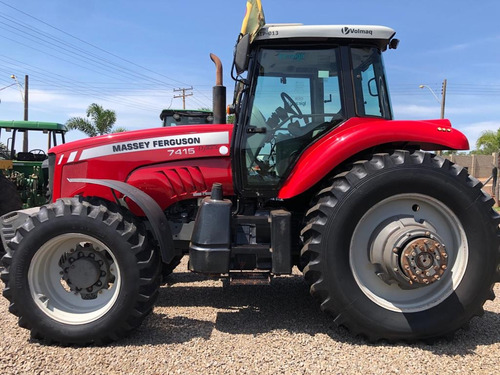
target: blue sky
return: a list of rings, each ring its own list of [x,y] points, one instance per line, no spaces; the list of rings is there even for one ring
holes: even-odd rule
[[[234,45],[245,11],[245,0],[191,1],[167,0],[120,1],[102,0],[69,1],[55,0],[0,0],[0,88],[13,84],[10,74],[15,74],[22,84],[26,74],[30,76],[29,120],[64,122],[74,116],[84,116],[88,105],[94,102],[117,112],[117,124],[130,130],[160,126],[159,114],[163,108],[182,108],[182,99],[173,99],[173,89],[193,86],[193,95],[186,99],[188,108],[211,107],[211,92],[215,79],[215,68],[208,56],[212,52],[219,56],[224,64],[225,85],[231,95],[233,86],[229,73]],[[306,24],[371,24],[388,26],[396,30],[396,37],[401,40],[399,49],[387,51],[384,55],[395,117],[399,119],[427,119],[440,117],[440,104],[427,88],[420,89],[418,85],[427,85],[440,97],[443,78],[448,80],[445,117],[469,137],[472,149],[481,131],[498,129],[500,125],[500,32],[497,19],[500,12],[499,0],[468,1],[462,0],[446,1],[356,0],[344,1],[322,0],[262,0],[267,23],[299,22]],[[23,104],[20,92],[16,86],[0,90],[0,120],[23,120]],[[69,133],[69,140],[84,137],[82,133],[74,131]],[[30,139],[30,148],[44,147],[35,139]]]

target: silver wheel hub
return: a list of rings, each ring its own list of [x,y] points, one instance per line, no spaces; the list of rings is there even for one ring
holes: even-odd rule
[[[376,304],[391,311],[413,312],[425,310],[437,305],[454,292],[464,276],[468,261],[469,248],[465,231],[456,215],[443,203],[427,195],[417,194],[400,194],[384,199],[366,211],[355,228],[350,245],[350,265],[356,282],[364,294]]]
[[[32,298],[38,308],[51,318],[61,323],[75,325],[85,324],[96,320],[105,315],[114,305],[118,298],[121,284],[120,269],[113,252],[102,242],[91,236],[80,233],[66,233],[57,236],[42,244],[32,259],[27,276]]]
[[[379,225],[374,234],[370,250],[370,260],[376,267],[376,273],[383,281],[389,284],[396,283],[403,289],[410,289],[428,285],[440,280],[447,268],[448,255],[442,241],[436,233],[434,228],[428,223],[415,221],[412,217],[401,218],[397,217],[392,217]]]
[[[440,280],[447,268],[447,260],[448,256],[445,247],[435,240],[430,238],[419,238],[410,242],[403,250],[401,254],[401,267],[410,284],[416,283],[420,284],[427,285]]]
[[[82,299],[93,299],[97,298],[97,293],[102,289],[108,287],[110,275],[108,262],[101,252],[95,251],[93,247],[88,244],[83,247],[79,244],[76,248],[68,253],[63,254],[59,261],[59,265],[62,269],[61,274],[71,291],[81,295]]]

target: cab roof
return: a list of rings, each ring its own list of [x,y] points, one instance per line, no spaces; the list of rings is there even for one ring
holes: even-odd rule
[[[314,25],[292,24],[266,24],[259,32],[254,41],[266,41],[284,39],[299,39],[303,38],[312,39],[326,38],[333,39],[342,39],[348,41],[367,41],[376,42],[382,50],[385,50],[389,43],[396,33],[393,29],[384,26],[368,25]]]
[[[201,116],[212,115],[213,113],[212,111],[203,109],[194,110],[184,109],[163,109],[160,115],[160,119],[163,120],[168,116],[173,116],[171,115],[177,114],[185,116]]]
[[[48,131],[52,131],[61,132],[65,133],[67,130],[66,126],[62,124],[51,122],[27,121],[18,121],[12,120],[14,121],[0,121],[0,129],[8,129],[29,130]]]

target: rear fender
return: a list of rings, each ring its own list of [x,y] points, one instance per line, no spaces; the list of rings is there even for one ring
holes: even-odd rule
[[[121,193],[126,196],[141,208],[144,213],[147,217],[154,235],[159,245],[163,262],[168,264],[173,260],[176,255],[171,231],[165,215],[160,207],[153,198],[144,192],[137,188],[124,182],[113,180],[78,178],[72,178],[67,181],[74,183],[82,183],[95,184],[108,187]]]
[[[406,121],[358,118],[352,118],[311,145],[300,157],[278,194],[278,198],[285,199],[294,197],[304,192],[315,185],[336,167],[349,158],[358,153],[376,146],[391,143],[405,145],[412,145],[424,150],[438,150],[443,149],[466,150],[470,148],[467,138],[459,131],[452,128],[449,120]]]

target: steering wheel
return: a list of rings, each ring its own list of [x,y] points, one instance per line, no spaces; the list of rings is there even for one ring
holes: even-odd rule
[[[303,115],[298,105],[287,93],[283,92],[280,95],[284,103],[284,109],[289,113],[293,115],[299,116]]]
[[[31,153],[32,153],[36,155],[46,155],[46,152],[44,150],[40,149],[33,149],[28,152]]]
[[[261,142],[261,144],[256,148],[255,153],[252,152],[251,158],[258,167],[260,169],[256,170],[259,174],[266,175],[271,168],[274,168],[274,165],[271,167],[257,158],[263,146],[272,139],[276,130],[280,130],[288,121],[292,122],[288,114],[293,116],[302,117],[302,112],[297,103],[285,92],[281,92],[280,96],[284,104],[284,108],[278,107],[267,122],[269,132],[268,133]],[[271,153],[275,146],[271,146]]]

